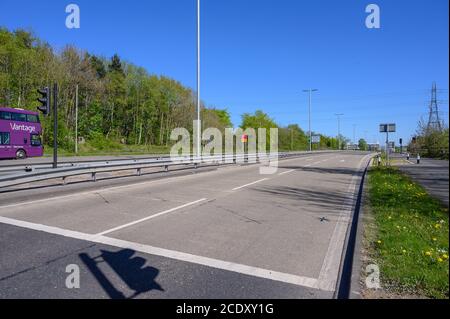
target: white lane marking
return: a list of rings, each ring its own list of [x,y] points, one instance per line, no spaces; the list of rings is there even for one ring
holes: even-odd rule
[[[80,196],[81,195],[93,194],[101,192],[113,191],[116,190],[126,188],[138,187],[151,184],[168,183],[175,180],[182,180],[192,178],[197,176],[194,175],[187,175],[183,176],[173,176],[162,179],[147,181],[124,185],[107,187],[93,190],[84,191],[66,195],[57,196],[35,200],[28,201],[0,206],[0,209],[4,208],[8,208],[40,203],[44,202],[57,200]],[[295,160],[312,159],[312,157],[297,157],[299,158],[285,159],[279,159],[279,161],[287,162]],[[243,167],[233,167],[234,169],[238,169]],[[249,167],[254,167],[261,166],[261,164],[257,164],[259,165]],[[202,173],[207,174],[208,172]],[[319,154],[315,156],[322,155]],[[210,173],[214,173],[214,171]]]
[[[125,224],[106,230],[97,234],[98,235],[103,235],[134,225],[154,218],[167,214],[186,207],[191,206],[198,203],[206,200],[206,198],[204,198],[184,204],[167,210],[157,213],[141,219]]]
[[[137,243],[113,238],[100,235],[96,235],[63,229],[55,227],[38,224],[12,219],[0,216],[0,223],[8,224],[15,226],[44,232],[59,235],[66,237],[98,243],[125,249],[132,249],[139,252],[160,256],[172,259],[201,265],[251,276],[261,278],[292,284],[317,289],[318,287],[318,279],[285,273],[275,271],[216,259],[181,252]]]
[[[340,159],[340,162],[344,162],[346,161],[342,159],[341,161]]]
[[[292,170],[285,171],[278,174],[279,176],[290,173],[296,170],[294,169],[290,169]]]
[[[17,207],[21,206],[28,205],[43,203],[51,201],[55,201],[84,195],[95,194],[103,192],[113,191],[125,188],[142,187],[140,186],[155,184],[162,184],[169,183],[175,180],[182,180],[192,178],[196,176],[192,175],[187,175],[185,176],[175,176],[169,177],[162,179],[147,181],[124,185],[118,186],[114,186],[92,190],[85,191],[66,195],[57,196],[35,200],[28,201],[10,204],[0,206],[0,209],[7,208]],[[323,154],[318,154],[311,157],[304,157],[288,159],[282,159],[283,162],[287,162],[295,160],[304,160],[302,159],[312,160],[316,156],[320,156]],[[317,162],[304,166],[309,167],[310,165],[317,164]],[[248,186],[251,184],[247,184],[240,187]]]
[[[124,188],[129,188],[138,187],[151,184],[169,183],[173,180],[187,179],[193,177],[193,175],[188,175],[184,176],[176,176],[168,177],[164,179],[160,179],[130,184],[128,185],[115,186],[103,188],[70,194],[52,197],[41,199],[22,202],[0,206],[0,209],[4,208],[8,208],[20,206],[40,203],[50,201],[64,199],[72,197],[76,197],[82,195],[94,194],[104,192],[112,191]]]
[[[356,202],[357,190],[357,180],[360,180],[357,172],[352,177],[349,185],[347,189],[347,195],[340,209],[340,213],[330,240],[328,248],[321,269],[318,280],[318,285],[319,289],[330,291],[335,291],[340,270],[340,266],[344,250],[345,239],[350,222],[353,216],[354,206]],[[372,155],[367,155],[362,158],[358,164],[358,172],[362,171],[361,165],[365,159]]]
[[[320,163],[323,161],[316,161],[318,162],[314,162],[303,166],[304,167],[312,167],[310,166],[315,165]],[[284,172],[277,174],[280,175],[281,175],[289,173],[295,170],[291,170],[289,171]]]
[[[244,188],[248,186],[255,185],[253,184],[259,183],[263,181],[270,179],[268,178],[265,178],[258,180],[238,187],[233,188],[232,191],[238,190]]]

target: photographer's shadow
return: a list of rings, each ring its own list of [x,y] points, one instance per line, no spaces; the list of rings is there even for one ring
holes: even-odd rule
[[[165,291],[155,280],[159,273],[159,270],[150,266],[145,266],[147,260],[138,256],[133,257],[136,251],[129,249],[124,249],[114,252],[104,250],[100,250],[101,254],[93,258],[83,252],[79,256],[83,262],[88,268],[111,299],[130,299],[134,298],[140,294],[154,290]],[[103,262],[107,263],[110,267],[133,292],[131,296],[126,297],[124,293],[117,289],[104,273],[97,265]]]

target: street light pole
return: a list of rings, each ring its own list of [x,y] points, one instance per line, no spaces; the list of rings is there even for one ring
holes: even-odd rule
[[[197,150],[196,154],[199,159],[201,155],[201,133],[200,110],[200,0],[197,0]]]
[[[338,113],[340,114],[335,114],[336,117],[337,115],[338,125],[338,149],[339,151],[341,147],[340,132],[340,116],[345,115],[342,113]]]
[[[311,106],[312,92],[319,91],[316,89],[306,89],[308,90],[303,90],[303,92],[308,92],[309,94],[309,105],[308,110],[309,110],[308,114],[309,132],[309,150],[311,153],[312,149],[312,139],[311,122]]]
[[[75,153],[77,156],[78,152],[78,88],[78,83],[76,86],[75,103]]]

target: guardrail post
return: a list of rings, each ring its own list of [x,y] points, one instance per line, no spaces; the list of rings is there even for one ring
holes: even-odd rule
[[[137,168],[137,176],[141,176],[141,168]]]
[[[165,172],[168,172],[169,168],[168,164],[167,166],[166,164],[164,167]]]
[[[96,172],[92,172],[91,174],[91,178],[93,182],[96,182]]]
[[[198,165],[198,163],[194,163],[194,168],[197,169]]]
[[[66,185],[66,176],[62,177],[63,186],[64,185]]]

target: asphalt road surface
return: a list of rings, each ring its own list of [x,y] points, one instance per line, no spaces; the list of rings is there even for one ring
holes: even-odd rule
[[[431,196],[435,197],[442,201],[449,208],[449,161],[445,160],[439,160],[422,158],[418,165],[416,158],[411,157],[408,162],[403,155],[404,162],[400,166],[399,164],[400,169],[425,188]]]
[[[204,170],[194,174],[186,172],[160,178],[153,177],[137,178],[123,184],[107,180],[100,184],[90,183],[33,189],[0,194],[0,298],[333,298],[337,284],[346,235],[362,171],[370,158],[367,153],[339,153],[317,154],[280,161],[278,171],[270,175],[260,175],[260,165],[227,166]]]

